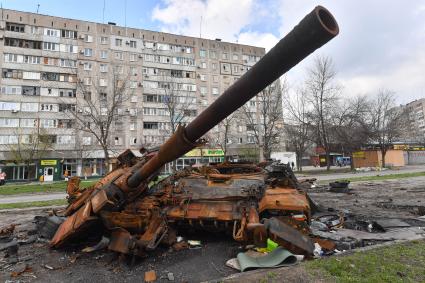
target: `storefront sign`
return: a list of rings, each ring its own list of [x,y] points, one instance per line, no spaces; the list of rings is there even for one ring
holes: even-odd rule
[[[53,166],[57,165],[57,160],[41,160],[40,163],[40,165],[45,166]]]
[[[224,151],[221,149],[202,149],[202,151],[201,153],[201,149],[197,148],[195,149],[194,149],[185,154],[185,157],[199,157],[203,156],[208,157],[217,157],[224,156]]]
[[[365,153],[364,151],[360,151],[358,152],[354,152],[353,154],[353,158],[365,158]]]

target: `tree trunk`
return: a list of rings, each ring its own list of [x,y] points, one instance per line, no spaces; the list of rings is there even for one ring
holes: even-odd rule
[[[105,163],[106,171],[105,173],[108,173],[109,172],[110,160],[109,153],[107,148],[103,148],[105,158],[104,163]]]
[[[330,169],[331,164],[330,161],[330,153],[328,149],[326,149],[326,159],[327,171],[331,170]]]
[[[382,168],[385,168],[385,164],[386,166],[385,161],[386,150],[384,149],[381,150],[382,160]]]
[[[350,167],[353,172],[355,170],[354,165],[353,159],[354,161],[353,156],[353,152],[350,152],[349,157],[350,155]]]
[[[296,153],[296,154],[297,170],[301,172],[302,172],[302,163],[301,165],[302,158],[302,154],[298,153]]]

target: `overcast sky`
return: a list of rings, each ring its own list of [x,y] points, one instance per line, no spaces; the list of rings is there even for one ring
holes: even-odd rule
[[[304,0],[166,0],[159,1],[139,0],[60,0],[2,0],[2,6],[6,8],[35,12],[40,3],[39,13],[98,22],[113,21],[120,25],[170,32],[193,36],[200,36],[211,39],[220,38],[227,41],[262,46],[269,49],[309,12],[317,5],[323,5],[333,13],[340,27],[340,35],[315,53],[332,57],[340,84],[344,86],[344,95],[365,94],[372,95],[382,88],[393,90],[397,94],[398,103],[406,103],[412,100],[425,97],[425,1],[415,0],[404,1],[364,0],[341,1],[335,0],[312,1]],[[288,73],[288,82],[294,87],[302,83],[307,69],[312,63],[313,55]],[[103,4],[106,10],[103,14]]]

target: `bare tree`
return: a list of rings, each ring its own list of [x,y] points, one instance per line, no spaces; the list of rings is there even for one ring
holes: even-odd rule
[[[249,102],[242,107],[242,111],[247,125],[247,131],[252,131],[256,143],[260,150],[260,161],[270,158],[271,152],[275,146],[277,146],[280,142],[281,133],[283,121],[282,100],[282,93],[284,89],[279,80],[278,80],[258,94],[255,99],[256,104],[254,109]]]
[[[308,77],[305,83],[308,99],[312,106],[311,118],[317,135],[316,139],[318,145],[323,147],[326,155],[327,169],[328,171],[330,168],[330,156],[331,134],[330,128],[332,125],[333,116],[339,96],[339,87],[334,82],[336,74],[331,57],[323,57],[318,56],[315,60],[313,67],[309,71]]]
[[[236,119],[234,115],[229,115],[229,116],[222,120],[214,129],[207,133],[205,137],[208,142],[208,144],[214,147],[219,147],[223,150],[224,160],[224,161],[228,161],[228,142],[233,136],[233,135],[231,130],[234,125],[234,123]]]
[[[348,153],[353,161],[353,152],[357,151],[369,141],[372,134],[371,122],[368,114],[370,110],[370,102],[366,96],[356,96],[356,97],[344,100],[336,109],[334,126],[332,128],[336,142],[340,145],[343,152]],[[354,169],[354,165],[351,161],[351,168]]]
[[[311,143],[311,136],[310,111],[304,90],[298,90],[294,95],[285,95],[284,98],[285,122],[284,129],[287,149],[296,153],[297,169],[302,172],[302,158]]]
[[[386,167],[385,158],[387,152],[395,141],[401,137],[406,123],[406,115],[403,109],[396,107],[394,93],[388,90],[382,89],[378,93],[371,105],[370,111],[370,115],[372,123],[373,138],[377,143],[382,155],[382,167]]]
[[[82,95],[82,99],[77,99],[76,111],[66,111],[65,113],[74,119],[74,128],[78,131],[86,132],[94,136],[96,140],[101,147],[104,154],[106,168],[110,166],[111,135],[113,128],[113,124],[121,119],[120,115],[123,115],[121,106],[124,106],[129,99],[132,90],[129,86],[130,82],[130,74],[123,71],[122,66],[112,66],[112,74],[110,80],[101,78],[97,81],[86,78],[79,77],[77,80],[77,89]]]
[[[24,164],[27,174],[28,172],[28,179],[32,173],[35,177],[35,171],[31,171],[31,164],[39,160],[46,155],[47,151],[51,150],[53,146],[54,141],[52,136],[49,136],[44,128],[41,128],[40,119],[36,119],[35,122],[36,123],[34,131],[28,134],[23,134],[21,130],[17,129],[16,133],[17,139],[14,143],[9,145],[8,149],[15,163],[20,164]]]

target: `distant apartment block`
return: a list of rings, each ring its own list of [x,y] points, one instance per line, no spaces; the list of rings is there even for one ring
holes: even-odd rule
[[[116,156],[127,147],[136,151],[142,146],[159,146],[169,134],[169,114],[163,103],[164,95],[172,82],[189,100],[184,124],[189,122],[211,103],[265,54],[265,49],[245,45],[118,26],[112,23],[104,24],[3,9],[1,13],[0,28],[1,77],[0,92],[0,168],[7,173],[9,180],[33,179],[42,175],[48,180],[61,178],[65,173],[69,175],[100,175],[104,173],[103,154],[95,137],[79,129],[71,112],[85,115],[87,110],[82,108],[83,93],[78,86],[102,88],[101,92],[93,92],[92,101],[103,101],[111,91],[112,73],[117,72],[130,74],[128,87],[131,91],[131,98],[116,110],[120,118],[114,123],[110,138],[111,156]],[[35,132],[50,146],[40,158],[35,156],[30,165],[18,164],[16,156],[20,146],[34,143]],[[254,140],[248,125],[239,123],[232,128],[234,135],[227,141],[231,146],[253,144]],[[179,167],[198,161],[200,157],[193,153],[179,161]],[[220,155],[215,151],[210,155],[201,154],[210,161],[220,161]],[[255,112],[256,104],[255,97],[250,103]]]

